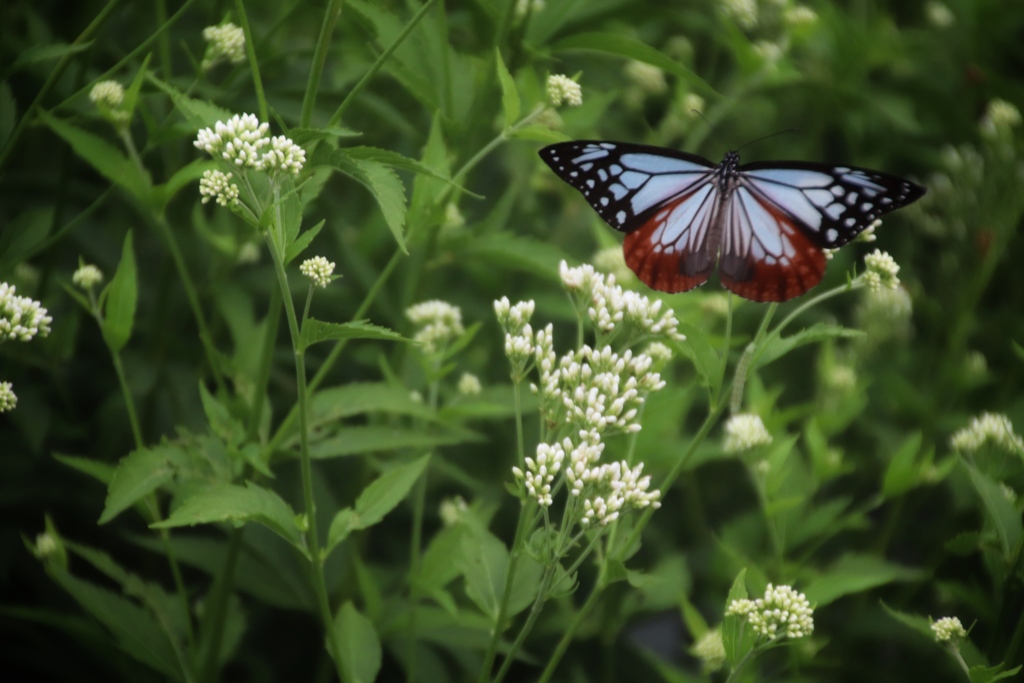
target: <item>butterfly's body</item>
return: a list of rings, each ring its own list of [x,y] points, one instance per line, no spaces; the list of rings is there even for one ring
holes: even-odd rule
[[[578,189],[609,226],[626,233],[624,248],[627,264],[649,287],[668,292],[686,291],[706,282],[717,261],[722,285],[741,296],[758,301],[784,301],[807,291],[822,279],[826,261],[823,249],[842,246],[868,227],[878,216],[917,200],[925,190],[903,179],[866,169],[799,162],[769,162],[740,165],[738,152],[728,152],[718,166],[699,156],[656,147],[615,142],[573,141],[542,148],[540,155],[562,179]]]

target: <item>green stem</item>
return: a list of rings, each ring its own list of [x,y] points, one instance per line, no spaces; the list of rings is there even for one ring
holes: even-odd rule
[[[565,653],[574,636],[595,606],[604,590],[603,581],[604,572],[602,566],[602,573],[587,599],[578,611],[572,622],[559,641],[537,683],[548,683]]]
[[[13,131],[8,137],[5,145],[0,154],[0,169],[2,169],[28,124],[32,121],[36,112],[42,101],[61,77],[76,54],[68,51],[59,61],[21,118]],[[76,37],[71,46],[79,45],[89,39],[107,19],[121,0],[109,0],[107,4],[86,28]]]
[[[535,624],[546,601],[548,591],[555,569],[555,564],[547,567],[541,581],[541,586],[537,596],[534,601],[527,619],[505,658],[499,671],[492,683],[500,683],[508,671],[515,658],[515,653],[519,651],[523,643]]]
[[[262,411],[265,400],[271,372],[278,331],[282,305],[281,295],[279,291],[273,289],[265,319],[265,327],[262,346],[258,365],[259,373],[253,385],[252,404],[250,410],[249,422],[247,426],[247,440],[257,442],[262,415]]]
[[[319,85],[330,46],[333,31],[341,15],[343,7],[343,0],[330,0],[321,27],[314,53],[303,101],[300,125],[305,128],[310,126],[313,109],[315,105]]]
[[[348,671],[342,664],[335,627],[323,570],[323,559],[318,534],[311,461],[308,440],[308,396],[304,352],[300,344],[300,332],[283,262],[274,239],[268,234],[266,240],[273,260],[290,333],[295,361],[296,380],[298,389],[297,404],[301,470],[305,517],[307,525],[305,537],[308,554],[310,576],[314,589],[327,642],[327,647],[332,657],[339,680],[345,683],[349,680]],[[271,231],[280,230],[280,198],[276,197],[277,203],[276,208],[275,225],[270,227]]]
[[[756,648],[751,648],[737,664],[732,669],[725,683],[732,683],[741,671],[752,659],[755,654]]]
[[[136,449],[143,449],[145,444],[134,405],[134,401],[127,381],[122,363],[118,352],[111,348],[111,355],[113,364],[120,386],[124,398],[126,410],[133,435]]]
[[[235,0],[235,9],[238,15],[239,22],[244,33],[246,51],[260,112],[259,121],[269,121],[268,107],[259,70],[259,64],[255,52],[255,44],[245,8],[244,0]]]
[[[159,58],[162,77],[165,81],[169,81],[173,75],[171,63],[171,54],[169,41],[165,32],[161,32],[158,47]],[[168,18],[166,0],[157,0],[156,5],[156,12],[158,28],[167,23]]]
[[[217,678],[217,673],[226,620],[228,601],[234,581],[235,572],[242,544],[242,528],[235,528],[230,532],[227,553],[223,565],[212,586],[203,619],[202,630],[204,636],[208,633],[209,640],[205,642],[206,647],[201,665],[199,680],[205,683],[213,683]]]
[[[402,31],[377,59],[370,68],[349,92],[330,119],[329,125],[337,125],[341,122],[343,114],[354,101],[356,96],[362,91],[393,53],[397,49],[430,9],[436,0],[427,0]]]

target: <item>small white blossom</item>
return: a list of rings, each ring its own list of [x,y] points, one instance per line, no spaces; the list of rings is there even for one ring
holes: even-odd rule
[[[756,0],[720,0],[719,5],[724,14],[736,21],[743,28],[750,29],[756,26],[758,18]]]
[[[659,68],[650,64],[636,60],[630,60],[624,67],[625,73],[628,79],[638,86],[642,91],[652,94],[659,94],[665,92],[668,86],[663,71]]]
[[[546,4],[545,0],[517,0],[514,11],[517,19],[521,19],[527,15],[527,13],[535,14],[541,11],[545,8]]]
[[[1000,130],[1007,130],[1019,126],[1022,121],[1021,113],[1016,106],[1002,99],[993,99],[988,105],[986,113],[981,122],[981,131],[991,137],[997,135]]]
[[[98,82],[90,91],[89,97],[92,102],[98,106],[114,109],[120,106],[124,102],[125,92],[123,86],[117,81],[109,80]]]
[[[783,16],[785,23],[792,27],[801,27],[813,25],[817,22],[818,18],[817,14],[809,7],[802,5],[796,5],[785,10]]]
[[[671,360],[673,356],[672,350],[667,346],[661,342],[655,341],[648,345],[645,351],[646,355],[650,356],[657,366],[661,366]]]
[[[967,633],[958,617],[955,616],[951,617],[942,617],[930,625],[935,635],[936,641],[940,642],[957,641],[967,636]]]
[[[723,448],[726,452],[735,453],[749,450],[758,446],[770,444],[772,440],[772,436],[767,430],[761,418],[757,414],[737,414],[730,417],[724,427],[726,438]]]
[[[477,376],[471,373],[465,372],[460,378],[458,384],[458,389],[459,393],[467,396],[471,396],[480,394],[482,390],[481,382]]]
[[[754,44],[754,52],[769,66],[773,66],[782,58],[784,51],[783,46],[778,43],[766,40],[758,41]]]
[[[335,266],[335,262],[329,262],[324,256],[315,256],[304,261],[300,266],[300,272],[310,280],[314,285],[324,288],[331,282],[331,277],[334,271]]]
[[[52,320],[47,311],[40,303],[28,297],[22,297],[15,294],[16,287],[3,281],[0,285],[0,342],[10,340],[29,341],[38,334],[44,337],[49,334]]]
[[[304,150],[290,139],[284,136],[273,136],[270,141],[270,148],[264,151],[256,167],[260,170],[267,171],[282,170],[297,175],[304,166],[306,159]]]
[[[939,2],[928,2],[925,8],[925,12],[928,22],[933,26],[937,28],[947,28],[955,23],[955,16],[946,4]]]
[[[1018,498],[1016,490],[1004,482],[999,482],[999,488],[1005,499],[1012,504],[1015,504]]]
[[[700,96],[694,93],[688,93],[684,96],[683,103],[683,107],[686,114],[694,118],[698,117],[700,113],[703,113],[706,105],[705,100]]]
[[[555,107],[560,107],[563,103],[571,106],[579,106],[583,103],[581,86],[576,82],[567,76],[560,74],[551,74],[547,80],[547,93],[550,103]]]
[[[754,600],[744,599],[732,601],[724,614],[743,616],[758,634],[773,640],[784,637],[798,638],[810,635],[814,631],[813,610],[805,595],[797,592],[790,586],[775,586],[768,584],[764,597]]]
[[[199,131],[194,146],[205,151],[215,158],[220,158],[238,167],[258,168],[260,163],[260,150],[271,142],[266,136],[270,124],[260,122],[254,114],[234,115],[227,123],[218,121],[212,129],[206,128]]]
[[[976,417],[972,418],[968,426],[955,433],[950,440],[952,448],[963,453],[973,453],[983,446],[986,442],[990,442],[999,447],[1010,452],[1024,453],[1024,441],[1013,430],[1013,425],[1006,415],[985,412]]]
[[[727,295],[723,293],[716,293],[712,292],[705,295],[699,302],[699,306],[702,312],[710,316],[719,317],[723,318],[729,315],[730,305],[729,299]]]
[[[560,468],[565,456],[565,452],[562,444],[546,444],[542,443],[537,446],[535,458],[526,458],[526,472],[517,467],[513,467],[513,473],[515,477],[523,481],[528,492],[543,508],[552,505],[551,485]]]
[[[239,249],[236,259],[237,263],[241,265],[248,264],[254,264],[259,262],[261,253],[259,244],[251,241],[243,243]]]
[[[99,284],[103,279],[102,271],[96,266],[91,264],[86,264],[79,267],[72,275],[72,283],[84,290],[88,290]]]
[[[585,483],[591,485],[592,493],[583,500],[584,515],[579,523],[586,525],[596,523],[601,526],[605,526],[618,519],[621,512],[630,509],[641,509],[647,507],[660,508],[660,490],[648,491],[650,484],[650,476],[642,476],[643,463],[638,464],[635,468],[630,468],[626,461],[620,461],[591,468],[584,476]]]
[[[467,501],[461,496],[457,495],[453,497],[443,499],[439,506],[439,515],[445,527],[452,526],[459,522],[463,515],[468,509]]]
[[[834,364],[823,373],[823,378],[827,387],[839,392],[847,391],[855,387],[857,379],[856,372],[851,366],[838,364]]]
[[[221,25],[206,27],[201,34],[208,44],[201,67],[205,72],[221,61],[226,60],[233,64],[239,64],[244,62],[246,58],[245,51],[245,38],[243,29],[229,22]]]
[[[0,413],[8,412],[15,409],[17,402],[17,397],[14,392],[12,382],[0,382]]]
[[[442,229],[448,231],[455,230],[464,227],[466,223],[465,219],[458,206],[455,202],[447,202],[445,210],[445,216],[442,225]]]
[[[239,194],[239,187],[230,181],[234,175],[230,172],[226,174],[217,170],[206,170],[200,180],[199,191],[204,205],[213,197],[217,204],[225,207],[238,202]]]
[[[438,300],[430,300],[409,307],[405,313],[407,318],[419,328],[413,338],[416,342],[420,343],[426,353],[433,354],[444,345],[464,334],[460,309],[446,302]]]
[[[40,559],[45,559],[58,553],[59,549],[59,545],[52,535],[46,531],[37,535],[34,551],[35,556]]]
[[[869,289],[877,291],[883,287],[892,290],[898,289],[900,282],[898,276],[900,267],[888,253],[877,250],[865,256],[864,260],[866,271],[862,276]]]
[[[616,280],[625,280],[631,277],[633,273],[629,268],[625,261],[623,250],[620,246],[616,245],[601,250],[595,253],[592,259],[594,266],[604,272],[615,276]]]
[[[703,673],[707,674],[720,670],[726,661],[726,653],[720,628],[707,631],[688,651],[695,657],[701,660]]]

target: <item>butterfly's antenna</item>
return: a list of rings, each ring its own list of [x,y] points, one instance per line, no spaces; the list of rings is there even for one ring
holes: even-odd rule
[[[709,119],[698,109],[694,108],[690,112],[698,116],[703,120],[704,120],[708,127],[712,137],[715,137],[716,131],[713,125]]]
[[[800,129],[796,128],[788,128],[756,139],[738,147],[735,151],[739,151],[745,147],[764,140],[783,134],[799,132]]]

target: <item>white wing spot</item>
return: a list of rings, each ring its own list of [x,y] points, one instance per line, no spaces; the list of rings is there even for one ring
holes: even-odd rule
[[[848,227],[852,227],[856,224],[857,220],[853,217],[849,217],[844,221],[844,225]]]
[[[573,159],[574,163],[580,164],[602,158],[609,156],[606,150],[588,148],[585,153]]]
[[[608,168],[612,176],[616,176],[620,174],[623,170],[622,166],[618,164],[613,164]]]
[[[621,210],[616,213],[616,220],[620,225],[624,223],[627,217],[626,211]]]
[[[621,200],[628,192],[626,188],[622,185],[618,183],[615,183],[609,186],[609,190],[614,194],[616,200]]]
[[[580,166],[581,170],[588,173],[593,166],[593,163],[589,162],[585,163]]]
[[[860,206],[860,210],[864,212],[868,212],[873,206],[872,204],[867,202],[863,202]]]
[[[588,188],[593,189],[595,185],[595,181],[592,179],[587,179],[585,184]]]
[[[834,203],[825,208],[825,213],[833,220],[838,220],[841,215],[846,211],[846,207],[838,203]]]
[[[609,203],[609,198],[606,196],[602,197],[601,196],[600,202],[602,206],[607,206]]]
[[[842,186],[838,185],[831,186],[831,193],[837,197],[841,197],[845,194],[845,190]]]
[[[883,197],[880,202],[884,205],[888,205],[892,203],[892,199],[888,197]]]
[[[598,169],[597,173],[601,181],[603,182],[607,181],[608,177],[608,173],[603,169]]]
[[[620,176],[620,180],[628,189],[635,189],[641,186],[650,176],[646,174],[639,173],[631,171],[627,171]]]
[[[851,206],[855,204],[858,198],[858,192],[852,192],[846,197],[845,201]]]
[[[833,228],[831,228],[826,231],[826,239],[830,242],[834,242],[838,236],[838,232]]]

